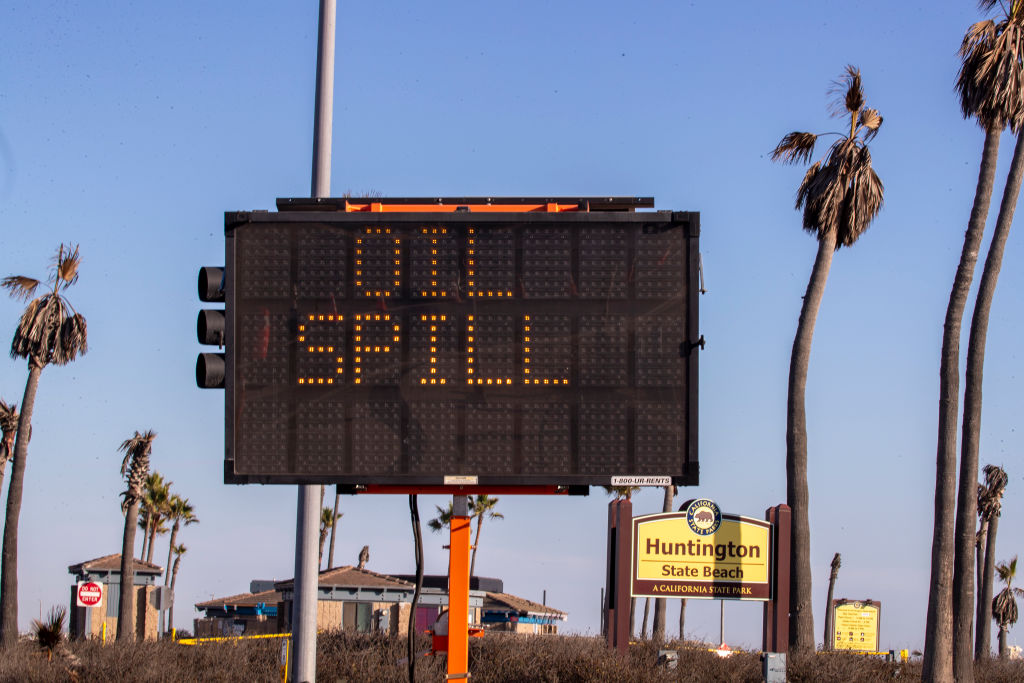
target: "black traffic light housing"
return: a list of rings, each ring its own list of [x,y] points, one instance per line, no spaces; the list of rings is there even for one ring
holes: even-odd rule
[[[197,336],[199,343],[223,348],[225,341],[225,314],[223,309],[204,309],[199,312],[197,323]],[[225,372],[225,353],[200,353],[197,358],[196,369],[196,383],[201,388],[224,388]],[[224,302],[224,269],[220,267],[201,267],[198,277],[198,291],[199,299],[204,302]]]

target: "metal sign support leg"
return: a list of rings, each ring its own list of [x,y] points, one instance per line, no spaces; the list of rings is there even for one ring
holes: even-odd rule
[[[471,518],[469,514],[467,496],[453,496],[453,512],[450,525],[449,605],[448,624],[447,680],[468,679],[470,674],[468,668],[468,621],[470,578],[469,574],[470,564]]]

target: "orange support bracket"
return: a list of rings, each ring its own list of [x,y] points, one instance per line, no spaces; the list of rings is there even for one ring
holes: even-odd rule
[[[470,522],[467,497],[456,495],[453,499],[453,514],[451,518],[450,533],[449,596],[447,659],[447,680],[468,679],[469,596],[470,584],[470,547],[471,543]]]

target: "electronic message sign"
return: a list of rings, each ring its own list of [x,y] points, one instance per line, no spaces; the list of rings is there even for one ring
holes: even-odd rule
[[[226,481],[233,483],[321,483],[425,486],[456,482],[483,485],[600,485],[624,475],[670,476],[676,484],[697,484],[697,298],[699,215],[691,212],[635,211],[653,205],[653,200],[627,199],[514,199],[279,200],[279,211],[226,213],[225,307]]]

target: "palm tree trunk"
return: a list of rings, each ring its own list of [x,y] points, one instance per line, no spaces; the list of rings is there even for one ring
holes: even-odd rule
[[[338,491],[338,487],[336,484],[335,498],[332,521],[329,547],[328,554],[328,569],[333,569],[333,564],[335,552],[335,544],[338,515],[338,511],[340,495]]]
[[[654,608],[654,615],[652,631],[652,639],[657,643],[663,643],[665,639],[666,623],[667,602],[665,598],[656,598]],[[673,503],[673,487],[671,484],[665,487],[665,492],[663,500],[663,513],[668,513],[672,511]]]
[[[149,536],[149,521],[144,516],[144,530],[143,541],[138,560],[144,560]]]
[[[647,629],[650,606],[650,598],[645,598],[644,609],[641,632],[641,639],[647,639]]]
[[[970,289],[989,208],[997,163],[1000,132],[998,125],[989,125],[986,132],[974,202],[945,317],[940,360],[940,384],[933,538],[924,652],[922,664],[922,679],[930,681],[951,681],[953,676],[952,590],[954,546],[954,515],[956,491],[956,456],[959,385],[959,344],[963,314]]]
[[[998,638],[999,660],[1007,660],[1009,657],[1009,653],[1007,644],[1008,626],[1001,624],[999,624]]]
[[[170,538],[170,543],[169,547],[167,563],[164,568],[165,580],[164,584],[165,586],[169,585],[170,575],[170,570],[172,562],[173,549],[175,548],[177,534],[181,524],[176,520],[172,527]]]
[[[978,616],[978,628],[980,655],[976,650],[976,658],[986,658],[990,656],[991,641],[992,605],[994,586],[994,574],[997,530],[999,517],[994,515],[989,522],[986,542],[984,568],[984,573],[981,585],[981,595]]]
[[[171,578],[170,588],[171,596],[170,605],[168,613],[168,620],[167,627],[169,631],[174,631],[174,588],[181,559],[180,554],[174,561],[173,566],[173,570]]]
[[[6,649],[16,644],[18,637],[18,527],[23,493],[28,441],[31,430],[31,422],[42,366],[30,360],[28,377],[22,403],[14,449],[14,459],[8,489],[8,496],[2,547],[2,560],[0,570],[0,647]]]
[[[629,629],[629,636],[631,640],[634,636],[635,632],[635,620],[636,602],[636,598],[632,597],[630,600]]]
[[[836,243],[836,235],[831,230],[820,237],[816,258],[804,297],[791,356],[787,413],[787,504],[792,508],[790,623],[790,646],[796,655],[814,652],[813,611],[811,600],[812,584],[810,562],[809,501],[807,478],[807,442],[805,396],[811,346],[816,319],[824,292]]]
[[[684,597],[680,602],[679,631],[679,640],[684,641],[685,618],[686,612],[687,601]]]
[[[986,623],[983,618],[983,598],[984,584],[985,554],[988,529],[988,521],[985,516],[981,515],[979,521],[979,528],[976,538],[975,551],[976,573],[976,618],[975,651],[974,655],[976,662],[987,656],[988,641],[983,645],[982,640],[986,632],[990,630],[983,628]]]
[[[471,555],[470,578],[474,577],[476,555],[478,547],[483,517],[484,515],[482,510],[477,517],[477,526]]]
[[[827,592],[823,646],[824,651],[832,651],[834,648],[835,637],[833,623],[833,609],[834,589],[838,574],[840,553],[836,553],[832,562],[832,567],[830,571],[829,583]]]
[[[153,528],[152,532],[150,536],[149,544],[146,557],[146,562],[152,564],[155,544],[156,530],[158,522],[154,515],[153,524]]]
[[[973,681],[972,630],[974,611],[973,563],[972,550],[974,544],[977,501],[983,372],[988,323],[1006,244],[1024,175],[1024,134],[1018,136],[995,227],[979,285],[971,326],[965,375],[964,406],[959,493],[957,502],[953,594],[954,622],[954,675],[957,681]]]
[[[135,539],[138,511],[138,501],[128,506],[125,517],[125,525],[122,548],[120,576],[119,611],[116,632],[116,640],[121,641],[133,642],[135,638],[135,614],[134,567],[133,550]]]

